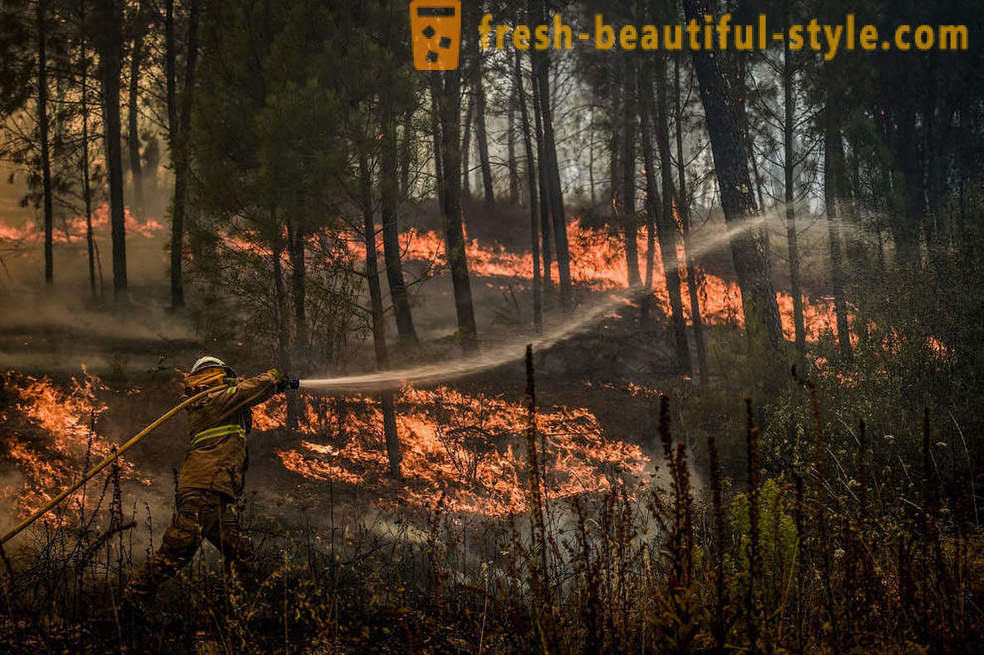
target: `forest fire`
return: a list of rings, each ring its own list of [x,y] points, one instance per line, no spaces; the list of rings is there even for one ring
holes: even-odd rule
[[[68,388],[63,388],[47,378],[39,378],[8,372],[2,375],[2,388],[13,397],[0,412],[0,424],[3,428],[7,450],[6,456],[27,480],[21,485],[6,485],[6,493],[17,496],[20,515],[26,515],[39,507],[74,479],[90,464],[110,454],[112,446],[109,440],[96,431],[96,421],[109,407],[95,396],[97,392],[107,390],[99,378],[84,373],[82,378],[73,378]],[[133,465],[124,461],[120,464],[122,473],[133,476]]]
[[[87,228],[84,216],[73,216],[62,221],[52,233],[52,242],[60,244],[85,243]],[[37,244],[43,240],[45,233],[35,225],[28,224],[18,227],[0,221],[0,242],[24,243]],[[141,219],[132,213],[128,206],[124,211],[125,229],[128,235],[137,235],[146,239],[151,239],[163,233],[164,226],[155,218],[149,217]],[[94,208],[91,222],[95,238],[102,239],[108,235],[110,222],[108,203],[103,203]]]
[[[397,399],[397,422],[403,450],[404,487],[399,495],[402,502],[418,509],[434,508],[439,502],[451,511],[491,517],[515,514],[527,510],[527,469],[522,438],[527,412],[525,405],[481,394],[469,395],[444,386],[427,390],[405,388]],[[641,479],[649,461],[638,446],[607,438],[594,415],[584,408],[556,407],[537,416],[545,459],[544,476],[548,498],[556,499],[607,490],[614,479],[625,480],[631,487]],[[375,400],[356,398],[350,400],[343,431],[328,431],[322,426],[339,424],[337,414],[320,412],[311,404],[299,430],[322,442],[303,440],[297,447],[277,451],[284,467],[312,481],[346,482],[377,490],[388,485],[380,408]],[[286,410],[282,404],[268,404],[256,414],[258,428],[281,425]],[[381,494],[380,505],[394,502]]]
[[[526,511],[527,475],[523,436],[527,418],[525,405],[482,394],[468,394],[443,386],[432,389],[405,388],[397,398],[398,430],[403,447],[405,486],[399,495],[404,505],[421,510],[434,507],[439,501],[451,511],[487,517],[504,516]],[[6,459],[27,481],[6,487],[5,493],[16,498],[19,516],[30,514],[80,475],[84,469],[111,453],[112,443],[96,430],[97,419],[109,409],[107,403],[97,398],[97,392],[114,393],[96,377],[88,374],[63,386],[47,378],[36,378],[11,372],[3,374],[3,387],[12,399],[0,413],[0,423],[6,436]],[[341,421],[337,409],[318,398],[306,399],[297,432],[303,437],[293,447],[277,450],[280,464],[309,481],[357,484],[383,507],[396,502],[386,490],[389,484],[379,401],[363,397],[345,398],[345,417]],[[608,438],[595,416],[584,408],[558,407],[542,411],[537,421],[545,456],[544,479],[549,500],[608,490],[613,480],[623,480],[631,487],[642,478],[649,462],[639,446]],[[282,396],[253,411],[256,430],[283,430],[287,410]],[[121,472],[130,479],[137,474],[132,462],[123,462]]]
[[[579,218],[573,218],[568,227],[572,282],[590,290],[609,291],[627,288],[627,268],[624,244],[621,237],[606,230],[583,226]],[[498,244],[490,244],[474,239],[467,239],[467,248],[469,271],[475,276],[492,278],[501,277],[525,280],[532,280],[533,259],[530,252],[515,253]],[[743,325],[744,317],[738,285],[702,271],[699,277],[700,302],[704,321]],[[408,231],[402,235],[401,245],[408,259],[446,265],[443,236],[433,231]],[[804,319],[808,341],[817,341],[824,332],[833,331],[836,321],[832,299],[821,297],[804,303]],[[653,256],[653,288],[657,303],[664,312],[670,313],[670,306],[661,254],[657,246]],[[782,321],[783,332],[788,339],[794,339],[793,298],[787,293],[778,290],[776,295]],[[691,318],[688,286],[682,280],[681,289],[685,317]],[[647,256],[647,245],[645,235],[638,237],[639,262],[643,266]],[[558,280],[556,267],[551,267],[552,280],[555,285]]]

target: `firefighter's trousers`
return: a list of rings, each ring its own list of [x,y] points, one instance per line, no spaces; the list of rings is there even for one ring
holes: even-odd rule
[[[252,544],[247,536],[242,533],[234,500],[222,494],[206,490],[184,490],[177,495],[175,514],[163,537],[161,546],[155,554],[146,561],[131,580],[126,595],[133,600],[143,600],[152,594],[159,585],[171,577],[181,568],[190,562],[201,544],[203,538],[207,539],[222,552],[227,575],[234,571],[240,578],[250,573],[253,556]]]

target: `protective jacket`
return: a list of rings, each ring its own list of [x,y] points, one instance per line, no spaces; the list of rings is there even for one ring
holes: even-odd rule
[[[190,490],[208,490],[233,498],[241,495],[248,461],[246,437],[251,425],[251,407],[265,401],[284,386],[284,375],[274,368],[264,373],[235,383],[230,387],[221,389],[188,407],[189,445],[178,477],[177,492],[179,496]]]

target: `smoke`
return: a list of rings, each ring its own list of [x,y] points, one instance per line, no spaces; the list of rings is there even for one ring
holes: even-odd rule
[[[531,344],[535,350],[546,350],[589,329],[628,301],[639,299],[652,292],[644,288],[637,287],[618,297],[610,296],[606,300],[582,309],[576,319],[566,321],[547,332],[532,339],[526,338],[512,340],[497,344],[491,351],[454,360],[374,373],[351,375],[330,378],[301,380],[300,387],[306,390],[326,393],[343,392],[371,392],[407,385],[433,384],[483,372],[522,359],[526,344]],[[734,237],[760,228],[770,220],[777,219],[778,207],[764,214],[730,224],[726,230],[710,237],[688,243],[688,251],[691,256],[700,257],[728,243]]]

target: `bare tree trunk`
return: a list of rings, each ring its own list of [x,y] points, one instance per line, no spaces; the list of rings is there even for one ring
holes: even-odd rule
[[[468,100],[463,127],[463,136],[461,144],[461,158],[462,180],[461,191],[463,199],[468,200],[471,198],[471,193],[470,184],[471,180],[470,161],[470,149],[472,138],[471,131],[474,120],[475,97],[473,93],[468,95]]]
[[[441,199],[445,233],[446,252],[453,286],[458,329],[463,349],[467,352],[477,350],[477,329],[473,306],[462,221],[461,198],[461,163],[459,145],[461,77],[459,71],[446,71],[433,78],[432,97],[438,107],[441,159],[443,167]]]
[[[589,128],[588,148],[589,164],[588,168],[590,205],[593,209],[596,204],[596,197],[594,173],[595,150],[594,127],[594,116],[592,111],[592,116]]]
[[[371,300],[371,320],[377,369],[384,370],[389,366],[386,339],[381,286],[379,279],[376,242],[376,232],[372,209],[371,184],[370,173],[365,152],[360,150],[359,157],[360,192],[363,215],[363,233],[366,255],[366,276]],[[401,469],[402,455],[395,417],[394,396],[392,389],[380,393],[383,418],[384,435],[391,477],[398,479],[402,477]]]
[[[441,136],[439,111],[440,111],[437,95],[440,91],[436,84],[432,79],[430,99],[430,112],[433,156],[434,160],[435,176],[435,182],[438,199],[439,210],[443,211],[445,186],[443,179],[443,163],[441,153]]]
[[[520,181],[516,158],[516,143],[515,114],[517,99],[517,90],[516,85],[522,82],[521,76],[513,79],[513,85],[509,99],[507,109],[507,162],[509,177],[509,199],[510,205],[515,206],[520,203]]]
[[[184,84],[179,98],[177,89],[176,50],[174,31],[173,0],[167,0],[165,24],[166,36],[166,64],[169,128],[171,155],[175,178],[174,194],[172,205],[172,226],[170,248],[171,307],[176,311],[185,305],[183,289],[182,268],[188,181],[188,142],[191,124],[191,112],[198,51],[198,0],[188,0],[188,38]]]
[[[669,138],[669,119],[666,98],[667,94],[665,56],[661,54],[657,60],[656,79],[657,111],[657,144],[659,153],[663,200],[662,222],[658,226],[661,253],[671,307],[671,317],[679,364],[684,373],[688,375],[692,373],[680,285],[682,268],[677,255],[678,233],[673,206],[674,190]]]
[[[641,141],[645,171],[646,189],[646,226],[647,248],[645,263],[644,285],[647,290],[651,291],[653,287],[656,243],[656,225],[658,221],[657,215],[661,208],[660,192],[656,184],[655,177],[649,114],[651,113],[648,108],[640,113]],[[654,301],[653,293],[646,293],[641,306],[641,325],[647,326]],[[648,83],[640,86],[640,95],[647,93]]]
[[[526,161],[526,168],[529,188],[531,239],[533,266],[533,318],[535,329],[538,334],[542,332],[542,297],[540,263],[540,246],[537,183],[526,96],[523,84],[520,54],[516,51],[514,61],[514,81],[521,117],[521,122]]]
[[[624,91],[623,108],[623,128],[622,185],[622,194],[620,212],[625,244],[627,271],[627,281],[630,289],[639,287],[641,283],[638,263],[637,218],[635,211],[635,156],[634,145],[636,137],[635,126],[636,105],[634,88],[635,77],[631,62],[629,57],[623,57],[624,70],[621,82]]]
[[[783,341],[777,301],[771,277],[766,247],[759,234],[740,223],[757,213],[752,181],[749,177],[747,160],[742,145],[740,117],[736,113],[737,102],[725,80],[720,64],[721,54],[695,50],[692,55],[699,83],[726,222],[737,230],[730,239],[733,260],[740,288],[747,332],[754,342],[760,335],[766,338],[775,350]],[[686,18],[700,21],[707,11],[703,0],[684,0]]]
[[[413,114],[413,110],[409,110],[403,115],[402,132],[402,138],[399,143],[400,157],[400,182],[399,193],[401,198],[405,198],[409,196],[410,192],[410,178],[411,168],[415,161],[414,155],[416,143],[414,139]]]
[[[534,81],[539,80],[539,102],[543,131],[545,159],[540,162],[541,169],[546,169],[546,174],[549,182],[551,215],[559,281],[561,310],[567,313],[571,308],[571,291],[570,262],[565,210],[561,185],[550,101],[549,66],[546,51],[540,51],[534,57],[534,62],[539,61],[539,75],[534,73]],[[543,12],[546,16],[546,7],[544,3]]]
[[[539,186],[539,213],[540,211],[543,266],[543,278],[545,293],[548,297],[552,290],[552,272],[553,250],[551,244],[550,196],[550,185],[545,165],[546,159],[540,98],[540,92],[536,77],[537,57],[531,53],[531,73],[533,109],[537,151],[537,175]]]
[[[797,353],[797,361],[801,374],[805,374],[805,361],[806,347],[803,297],[800,280],[798,242],[795,217],[794,168],[794,151],[793,147],[795,106],[793,93],[794,73],[791,50],[787,41],[784,46],[783,80],[784,94],[784,122],[783,129],[785,210],[787,239],[789,258],[791,291],[793,298],[793,312],[795,341]],[[789,25],[789,3],[786,2],[786,20]]]
[[[128,94],[128,136],[127,140],[129,164],[132,178],[133,204],[135,208],[143,209],[143,187],[138,112],[140,72],[143,54],[143,48],[146,25],[143,14],[142,1],[138,6],[137,26],[131,49]]]
[[[651,202],[654,206],[651,212],[655,219],[664,274],[671,307],[671,326],[674,337],[675,351],[678,369],[684,373],[689,373],[691,369],[685,319],[683,312],[679,268],[676,255],[677,235],[673,214],[673,197],[672,168],[670,164],[668,131],[665,103],[665,83],[657,82],[658,103],[656,120],[657,124],[657,142],[659,150],[662,191],[662,206],[658,212],[655,206],[661,195],[657,192],[650,123],[653,87],[649,67],[643,69],[639,85],[640,119],[648,195],[652,196]],[[657,75],[664,75],[663,65],[657,67]]]
[[[273,272],[275,312],[277,331],[277,359],[278,367],[283,371],[292,371],[292,360],[290,350],[290,342],[287,294],[285,288],[283,276],[283,246],[282,239],[278,236],[272,244],[271,255],[272,268]],[[298,423],[298,409],[295,395],[294,400],[288,398],[286,423],[289,430],[296,430]],[[276,209],[270,209],[270,216],[271,224],[276,224]]]
[[[113,267],[114,298],[118,302],[127,302],[127,273],[121,135],[120,98],[120,74],[122,66],[121,44],[122,40],[122,8],[118,0],[99,0],[97,4],[98,18],[97,40],[100,63],[105,148],[109,185],[109,196]]]
[[[842,257],[839,220],[837,210],[836,165],[835,160],[839,149],[840,131],[833,126],[833,116],[825,116],[824,151],[824,197],[828,228],[831,263],[831,280],[834,299],[838,343],[840,357],[845,362],[850,362],[853,358],[844,292],[842,265]],[[824,113],[830,112],[828,107]]]
[[[699,272],[696,260],[691,254],[687,246],[690,234],[689,197],[687,189],[685,161],[683,151],[683,123],[680,99],[679,55],[675,58],[674,75],[675,89],[674,100],[678,182],[677,193],[677,205],[683,232],[683,245],[687,267],[687,281],[690,300],[695,346],[699,371],[699,381],[702,385],[707,383],[708,379],[706,348],[704,337],[702,316],[699,298],[698,278]]]
[[[397,174],[398,145],[395,119],[386,108],[385,113],[380,159],[380,173],[381,211],[384,257],[388,283],[396,320],[399,342],[412,346],[418,342],[412,317],[409,295],[403,276],[399,238],[399,216],[400,192]]]
[[[301,222],[289,216],[287,220],[287,248],[291,266],[291,291],[294,311],[295,329],[295,351],[304,352],[308,347],[308,333],[306,319],[306,264],[305,231]]]
[[[44,223],[44,243],[45,281],[48,286],[53,285],[53,207],[49,139],[49,120],[47,106],[48,93],[47,68],[47,31],[46,0],[38,0],[36,8],[38,48],[38,102],[37,106],[40,137]]]
[[[479,151],[479,161],[482,179],[485,205],[489,207],[495,206],[494,192],[489,153],[486,123],[486,99],[484,87],[481,54],[476,58],[473,85],[475,100],[475,107],[476,115],[474,116],[477,142]]]
[[[91,299],[95,299],[97,294],[94,246],[92,222],[92,199],[90,179],[89,146],[89,119],[88,96],[89,73],[85,32],[83,28],[80,46],[81,70],[81,87],[80,110],[82,122],[82,160],[81,164],[82,182],[82,191],[86,223],[86,237],[90,291]],[[80,0],[79,7],[80,24],[85,24],[85,8],[87,0]]]

